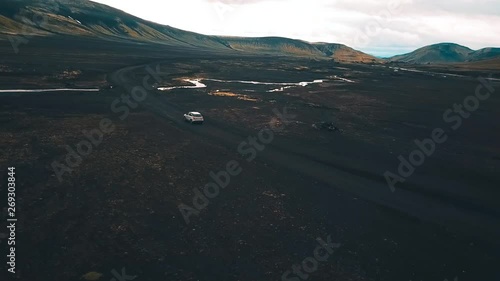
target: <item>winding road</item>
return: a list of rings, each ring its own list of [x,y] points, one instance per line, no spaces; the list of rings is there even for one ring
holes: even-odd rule
[[[416,251],[407,256],[419,254],[453,260],[456,267],[470,267],[474,256],[484,257],[488,261],[499,255],[495,248],[469,248],[467,252],[462,251],[463,247],[467,247],[467,237],[480,237],[484,243],[499,246],[498,237],[500,230],[500,214],[493,211],[478,209],[472,202],[456,200],[459,196],[447,198],[440,195],[439,191],[448,191],[453,182],[443,183],[439,171],[427,178],[435,188],[435,192],[428,192],[429,189],[414,183],[407,183],[392,194],[383,175],[383,169],[395,156],[370,144],[339,138],[333,146],[324,147],[312,145],[305,145],[286,137],[276,136],[273,142],[266,146],[265,150],[259,153],[256,161],[261,164],[269,163],[283,171],[303,177],[309,181],[322,183],[320,188],[302,187],[302,192],[316,195],[318,208],[331,211],[336,200],[359,199],[369,203],[368,207],[359,210],[368,221],[385,221],[388,225],[399,220],[416,223],[426,236],[416,237],[412,247]],[[257,133],[229,125],[222,120],[214,120],[209,117],[203,126],[193,126],[185,123],[182,118],[183,114],[191,109],[179,104],[172,104],[162,97],[161,92],[149,91],[148,97],[142,104],[145,108],[169,121],[178,128],[190,133],[195,137],[224,146],[235,153],[234,158],[240,157],[236,151],[239,144]],[[142,85],[142,77],[138,77],[139,70],[143,69],[148,65],[139,65],[121,69],[108,75],[108,81],[127,93],[135,86]],[[454,239],[445,242],[453,247],[446,246],[447,251],[439,248],[444,244],[434,237],[436,227],[452,231]],[[434,246],[436,253],[418,253],[419,248],[429,248],[429,244]],[[402,230],[393,237],[395,241],[408,239],[401,236],[406,232]],[[376,209],[388,210],[388,215],[381,219]],[[340,189],[343,193],[344,199],[334,198]],[[375,230],[387,234],[386,229]],[[429,267],[438,266],[429,261]],[[395,262],[399,259],[396,255]]]

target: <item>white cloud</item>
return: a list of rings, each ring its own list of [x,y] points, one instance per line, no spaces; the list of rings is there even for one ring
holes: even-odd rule
[[[313,41],[344,43],[352,47],[378,55],[390,55],[420,47],[424,45],[442,42],[455,42],[476,49],[488,46],[500,46],[500,2],[496,0],[390,0],[386,1],[374,0],[197,0],[171,0],[167,1],[149,0],[95,0],[99,2],[118,8],[145,19],[187,30],[212,35],[255,36],[281,36]]]

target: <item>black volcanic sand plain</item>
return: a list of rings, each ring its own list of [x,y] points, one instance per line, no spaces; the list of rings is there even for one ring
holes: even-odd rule
[[[137,280],[280,280],[283,273],[312,255],[317,245],[316,238],[331,235],[333,242],[342,245],[309,276],[309,280],[452,280],[497,280],[500,276],[498,265],[500,254],[500,209],[498,203],[500,176],[500,113],[499,82],[491,82],[497,90],[456,131],[443,121],[443,112],[475,93],[479,76],[499,76],[499,71],[489,70],[426,66],[423,70],[438,73],[459,73],[465,77],[395,70],[385,65],[338,64],[331,61],[280,57],[231,56],[160,46],[77,39],[54,40],[33,38],[15,55],[7,40],[1,43],[0,89],[29,89],[72,86],[101,88],[100,93],[68,93],[0,94],[0,138],[2,182],[6,182],[7,166],[16,166],[18,217],[17,280],[78,280],[91,271],[103,274],[99,280],[112,280],[112,269],[137,276]],[[161,70],[159,86],[185,85],[182,79],[244,80],[266,82],[297,82],[323,79],[324,83],[286,89],[282,92],[267,92],[279,86],[201,81],[209,87],[198,89],[178,89],[165,92],[149,91],[146,99],[122,121],[110,106],[120,95],[129,95],[133,87],[142,85],[147,66]],[[391,192],[383,175],[386,170],[397,172],[399,155],[407,157],[416,147],[413,140],[429,138],[434,128],[443,128],[448,137],[413,175]],[[180,203],[192,205],[193,190],[213,181],[208,173],[222,171],[231,160],[237,160],[243,169],[187,226],[177,208]],[[66,145],[73,147],[86,138],[81,131],[96,129],[103,118],[110,118],[116,127],[71,174],[65,174],[61,183],[50,165],[66,157]],[[249,162],[237,147],[271,124],[280,125],[272,141]],[[206,119],[205,125],[195,126],[183,122],[181,114],[193,110],[202,112]],[[279,121],[273,111],[285,109],[294,116],[287,124]],[[321,126],[322,122],[334,125],[338,130],[329,130]]]

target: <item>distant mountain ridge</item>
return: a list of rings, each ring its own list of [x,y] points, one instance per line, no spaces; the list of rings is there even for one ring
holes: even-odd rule
[[[108,6],[86,0],[48,0],[44,1],[26,0],[3,0],[0,4],[0,34],[26,34],[43,36],[62,35],[101,37],[110,40],[122,40],[142,42],[151,42],[174,46],[202,48],[217,51],[237,51],[264,54],[273,54],[327,58],[331,58],[337,61],[348,62],[382,62],[379,59],[341,44],[317,43],[311,43],[299,40],[279,37],[270,37],[252,38],[203,35],[147,21]],[[36,22],[36,18],[45,20],[41,23]]]
[[[330,43],[312,43],[300,40],[278,37],[261,37],[257,38],[218,36],[210,36],[182,30],[173,27],[144,20],[114,8],[87,0],[0,0],[0,36],[10,35],[65,36],[99,37],[108,40],[113,40],[142,43],[155,43],[172,46],[196,48],[221,52],[243,52],[248,53],[282,55],[332,59],[339,62],[356,63],[382,63],[386,62],[418,64],[441,63],[456,63],[473,62],[500,58],[500,48],[486,48],[475,51],[467,47],[452,43],[441,43],[420,48],[410,53],[396,56],[386,59],[380,59],[342,44]]]
[[[491,59],[493,59],[500,56],[500,48],[485,48],[475,51],[467,47],[453,43],[441,43],[422,47],[410,53],[395,56],[388,59],[389,62],[398,62],[416,64],[441,63],[456,63],[473,62]]]

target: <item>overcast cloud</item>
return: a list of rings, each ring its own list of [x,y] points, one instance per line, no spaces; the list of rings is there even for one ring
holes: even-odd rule
[[[500,0],[386,0],[213,0],[95,0],[148,20],[199,33],[214,35],[253,36],[282,36],[314,42],[323,42],[342,43],[374,55],[386,56],[408,52],[425,45],[443,42],[454,42],[475,49],[500,46]]]

